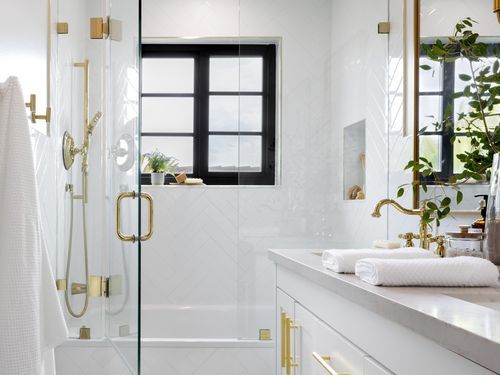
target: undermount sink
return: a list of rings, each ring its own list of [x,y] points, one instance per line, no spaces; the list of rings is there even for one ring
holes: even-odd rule
[[[500,292],[488,292],[486,293],[447,293],[448,296],[462,300],[471,303],[485,307],[499,311],[500,311]]]

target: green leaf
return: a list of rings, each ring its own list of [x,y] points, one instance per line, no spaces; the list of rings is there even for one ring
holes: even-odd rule
[[[438,209],[438,208],[436,204],[434,203],[429,201],[428,203],[427,201],[427,207],[433,211],[439,210]]]
[[[457,204],[460,204],[462,202],[463,198],[463,193],[461,191],[457,191],[456,200]]]
[[[423,70],[428,71],[432,69],[432,67],[428,65],[420,65],[420,68]]]
[[[459,74],[459,78],[463,81],[469,81],[473,78],[472,77],[466,74]]]
[[[445,197],[441,202],[441,207],[446,207],[450,205],[451,203],[451,199],[449,197]]]
[[[405,191],[405,189],[404,188],[400,188],[397,193],[397,197],[399,198],[403,196]]]

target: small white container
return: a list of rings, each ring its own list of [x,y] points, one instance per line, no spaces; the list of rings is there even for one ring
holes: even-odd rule
[[[151,173],[151,184],[154,185],[164,185],[164,183],[165,173]]]

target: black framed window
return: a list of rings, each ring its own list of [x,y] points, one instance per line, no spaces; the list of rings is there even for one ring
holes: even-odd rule
[[[241,45],[231,44],[142,44],[142,148],[145,153],[158,149],[167,155],[176,157],[179,161],[179,169],[194,177],[202,178],[206,184],[225,185],[273,185],[275,181],[276,123],[276,46],[264,44]],[[145,185],[150,183],[149,174],[143,174],[142,181]]]
[[[470,139],[466,133],[459,130],[463,128],[465,120],[459,118],[458,114],[469,111],[467,98],[454,99],[452,94],[462,91],[467,84],[458,77],[462,74],[471,75],[469,60],[461,58],[453,62],[440,63],[431,60],[421,48],[420,65],[429,65],[431,70],[420,70],[419,105],[419,154],[432,162],[436,175],[425,176],[421,175],[420,180],[432,185],[436,177],[442,181],[447,181],[453,176],[463,172],[463,165],[456,155],[470,149]],[[493,49],[498,48],[498,44],[490,44],[489,49],[492,53],[492,57],[474,64],[475,70],[480,66],[484,67],[488,64],[492,65],[496,59],[493,55]],[[434,124],[451,116],[453,124],[453,129],[436,128]],[[452,136],[457,139],[452,143]]]

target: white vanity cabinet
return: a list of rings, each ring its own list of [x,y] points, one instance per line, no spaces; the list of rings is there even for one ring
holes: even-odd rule
[[[495,373],[441,346],[435,342],[393,321],[390,316],[383,316],[361,306],[338,294],[334,290],[328,289],[284,267],[277,265],[277,314],[278,330],[277,373],[283,375],[328,375],[332,374],[357,375],[419,375],[423,374],[432,375],[491,375]]]
[[[351,375],[360,375],[364,373],[364,360],[365,354],[351,343],[314,315],[299,304],[295,304],[295,322],[298,327],[298,335],[296,355],[297,362],[300,363],[299,372],[302,375],[315,375],[345,373]]]

